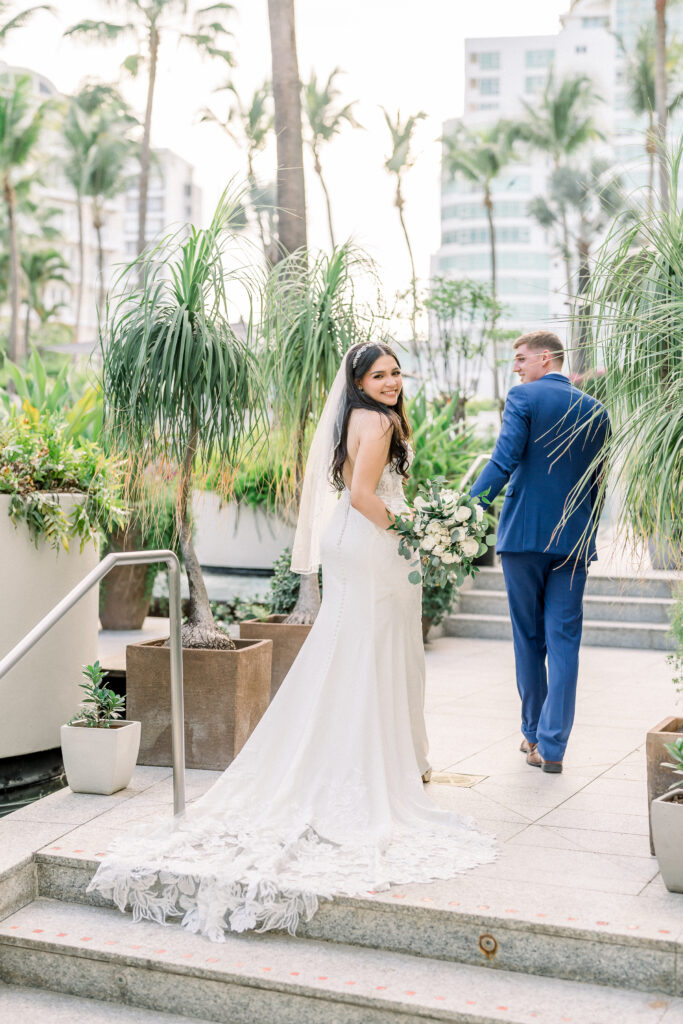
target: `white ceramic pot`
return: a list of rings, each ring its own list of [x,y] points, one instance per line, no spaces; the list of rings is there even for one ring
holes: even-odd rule
[[[141,734],[140,721],[122,721],[113,723],[109,728],[98,728],[75,724],[61,726],[61,742],[64,765],[68,784],[73,792],[109,795],[126,787],[130,782],[137,760]]]
[[[271,569],[274,562],[286,547],[292,545],[295,529],[293,525],[261,509],[231,502],[225,503],[214,492],[193,492],[193,516],[196,530],[195,549],[201,565],[207,567],[242,569]]]
[[[651,822],[653,843],[663,881],[670,892],[683,893],[683,790],[667,793],[653,800],[651,806]]]
[[[0,758],[58,748],[60,740],[60,725],[77,713],[82,694],[79,689],[83,666],[96,660],[98,635],[98,587],[93,587],[37,644],[1,681],[2,711],[0,715]],[[72,541],[69,551],[56,551],[40,540],[36,548],[24,523],[13,524],[9,516],[10,495],[0,496],[0,654],[8,653],[100,560],[96,545],[90,542],[81,553],[79,541]],[[82,496],[61,493],[58,498],[67,517]]]

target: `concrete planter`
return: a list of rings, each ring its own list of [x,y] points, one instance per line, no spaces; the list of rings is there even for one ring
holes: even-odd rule
[[[270,700],[274,697],[307,638],[312,627],[308,625],[294,625],[285,623],[286,615],[270,615],[264,620],[246,620],[240,623],[240,637],[244,640],[272,640],[272,663],[270,693]]]
[[[293,542],[295,527],[262,509],[232,502],[224,503],[214,492],[195,492],[193,496],[193,513],[196,532],[195,547],[200,565],[213,568],[254,569],[270,569],[283,550]]]
[[[681,738],[683,731],[683,717],[669,716],[652,729],[648,731],[646,741],[648,803],[650,810],[650,844],[651,854],[655,853],[652,828],[652,806],[654,800],[667,792],[673,783],[678,780],[672,769],[663,767],[663,763],[671,760],[665,746]]]
[[[78,723],[61,726],[61,741],[63,761],[69,787],[74,792],[109,795],[127,787],[130,781],[136,764],[140,741],[141,730],[139,721],[122,721],[112,723],[109,728],[93,728]]]
[[[675,791],[663,795],[654,800],[651,805],[651,825],[655,851],[663,881],[670,892],[683,893],[683,791]]]
[[[96,661],[98,630],[98,596],[96,586],[74,606],[2,680],[2,713],[0,717],[0,759],[59,748],[60,726],[77,712],[81,699],[79,687],[83,665]],[[99,556],[95,545],[89,543],[81,554],[79,542],[73,541],[69,551],[56,551],[40,540],[35,547],[24,522],[14,526],[9,517],[10,495],[0,496],[0,561],[3,585],[0,589],[0,651],[5,654],[88,573],[98,564]],[[71,494],[56,495],[67,516],[83,497]]]
[[[268,706],[270,695],[272,644],[269,640],[235,640],[236,650],[183,649],[186,763],[188,768],[223,770],[230,764],[246,741]],[[141,722],[142,731],[139,764],[168,766],[172,763],[170,687],[170,653],[163,640],[128,645],[126,650],[127,714]]]

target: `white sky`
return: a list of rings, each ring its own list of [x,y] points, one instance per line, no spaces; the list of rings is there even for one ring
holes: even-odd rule
[[[407,115],[423,109],[429,117],[420,123],[416,137],[417,161],[406,182],[407,220],[415,253],[418,278],[428,279],[430,254],[439,246],[439,137],[443,120],[462,113],[464,39],[468,37],[543,34],[557,32],[559,15],[570,7],[567,0],[295,0],[300,72],[304,80],[313,68],[321,81],[337,66],[346,73],[340,81],[345,101],[360,100],[354,113],[366,131],[347,130],[329,145],[323,160],[332,199],[337,242],[351,236],[377,259],[387,300],[391,301],[397,289],[406,289],[410,276],[408,259],[393,203],[393,182],[382,166],[388,147],[388,132],[379,106]],[[210,102],[218,114],[226,110],[226,93],[211,94],[224,77],[215,64],[201,62],[186,44],[179,46],[170,33],[161,55],[152,136],[153,145],[173,149],[196,165],[196,180],[204,192],[204,220],[209,218],[216,200],[230,178],[243,173],[241,153],[215,125],[199,124],[198,111]],[[99,0],[52,0],[59,19],[41,13],[30,26],[12,36],[2,58],[42,72],[63,92],[72,92],[88,76],[119,83],[132,105],[141,113],[144,101],[143,83],[120,78],[120,62],[132,51],[131,43],[106,48],[62,39],[63,28],[86,18],[117,20],[117,5]],[[266,0],[233,0],[237,12],[227,21],[234,34],[233,48],[238,64],[232,79],[245,99],[271,72]],[[310,167],[307,182],[310,245],[328,248],[325,212],[318,183]],[[274,149],[263,156],[262,178],[273,178]],[[195,2],[192,7],[206,6],[211,1]]]

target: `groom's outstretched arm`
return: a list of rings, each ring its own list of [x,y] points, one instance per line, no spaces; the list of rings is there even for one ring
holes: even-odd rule
[[[509,480],[510,476],[521,460],[528,441],[530,429],[530,411],[524,393],[524,386],[520,385],[511,389],[506,400],[501,430],[491,458],[471,488],[471,496],[476,497],[481,496],[481,500],[484,505],[490,504]]]

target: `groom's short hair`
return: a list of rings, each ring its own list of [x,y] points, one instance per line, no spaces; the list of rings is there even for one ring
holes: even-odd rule
[[[536,351],[547,350],[552,353],[553,361],[557,361],[562,365],[565,353],[563,344],[558,336],[551,332],[542,330],[539,330],[521,335],[513,342],[513,349],[516,349],[522,345],[526,345],[529,350]]]

